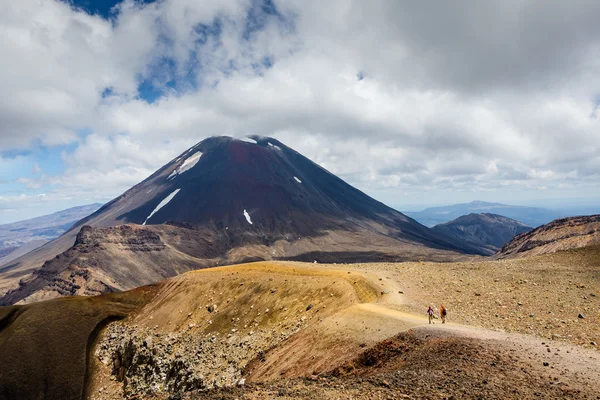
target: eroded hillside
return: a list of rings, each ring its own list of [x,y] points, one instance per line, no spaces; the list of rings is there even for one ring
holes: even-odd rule
[[[265,262],[192,271],[152,286],[122,293],[86,298],[75,297],[1,309],[0,362],[11,367],[12,374],[0,374],[0,386],[13,396],[44,392],[47,398],[78,398],[64,394],[86,392],[89,399],[138,398],[266,398],[429,398],[433,397],[522,399],[531,397],[584,399],[596,397],[596,383],[600,377],[600,355],[597,350],[600,303],[595,289],[600,285],[598,248],[587,248],[526,259],[477,262],[439,263],[382,263],[322,265],[291,262]],[[428,325],[424,314],[428,303],[438,307],[443,301],[449,310],[449,324]]]
[[[497,258],[505,258],[526,257],[550,253],[600,244],[600,215],[591,215],[558,219],[548,224],[539,227],[529,232],[517,236],[500,250],[496,255]]]

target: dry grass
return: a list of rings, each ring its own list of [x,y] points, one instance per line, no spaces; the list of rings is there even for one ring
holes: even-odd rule
[[[36,398],[59,399],[68,399],[83,398],[85,384],[88,358],[88,348],[100,327],[109,322],[124,317],[141,305],[152,292],[152,288],[143,288],[128,292],[90,298],[78,298],[68,297],[30,305],[5,307],[0,308],[0,399],[32,399]]]

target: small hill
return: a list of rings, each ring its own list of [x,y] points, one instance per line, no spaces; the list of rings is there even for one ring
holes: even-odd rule
[[[453,237],[458,240],[464,241],[480,248],[482,253],[492,255],[514,237],[519,234],[530,231],[532,228],[518,221],[499,215],[487,213],[478,214],[472,213],[446,223],[437,225],[432,229],[445,235]]]
[[[406,214],[424,225],[432,227],[439,224],[448,222],[467,214],[474,213],[492,213],[519,221],[528,226],[536,227],[549,222],[557,218],[565,217],[569,215],[574,215],[566,211],[559,211],[541,208],[533,207],[516,206],[482,201],[474,201],[469,203],[450,205],[448,206],[428,208],[419,212],[406,212]]]
[[[250,361],[302,330],[326,318],[364,302],[374,301],[380,296],[376,278],[340,270],[327,270],[311,265],[271,263],[216,268],[190,272],[152,286],[97,297],[68,297],[19,306],[0,307],[0,363],[15,373],[0,372],[0,399],[32,398],[65,399],[85,398],[86,386],[95,388],[90,393],[98,393],[98,387],[107,387],[112,393],[102,393],[103,398],[145,398],[149,392],[165,391],[175,394],[201,388],[236,384]],[[124,318],[128,321],[111,325],[104,335],[100,333],[108,323]],[[341,360],[348,360],[353,353],[337,351]],[[352,345],[355,351],[360,349],[359,342],[346,340],[345,345]],[[322,343],[331,343],[320,333]],[[385,338],[378,334],[370,340]],[[305,369],[310,367],[308,356]],[[324,359],[332,354],[322,353]]]
[[[529,232],[517,236],[503,247],[496,255],[497,258],[507,258],[526,257],[579,248],[593,245],[600,244],[600,215],[593,215],[589,216],[581,216],[558,219],[548,224],[539,227]]]
[[[51,214],[13,223],[0,225],[0,266],[7,264],[11,261],[22,256],[27,253],[60,236],[78,221],[99,209],[103,205],[99,204],[90,204],[71,208]]]

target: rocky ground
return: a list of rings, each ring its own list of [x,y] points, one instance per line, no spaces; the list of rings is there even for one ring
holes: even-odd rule
[[[600,246],[522,259],[441,264],[437,263],[410,263],[392,264],[384,263],[347,265],[348,268],[377,272],[384,282],[397,282],[405,299],[400,309],[414,313],[425,314],[428,304],[432,303],[436,311],[442,303],[447,307],[450,321],[462,324],[538,336],[543,338],[569,342],[591,348],[597,348],[600,343]]]
[[[551,366],[533,365],[523,355],[489,341],[468,339],[450,335],[441,335],[428,328],[402,333],[367,350],[351,361],[327,373],[300,379],[290,379],[186,393],[185,399],[403,399],[599,399],[595,386],[571,379],[566,382],[563,376],[551,370]]]
[[[195,272],[173,280],[136,316],[109,326],[94,349],[94,377],[88,398],[221,399],[394,399],[398,398],[425,399],[527,399],[531,398],[600,399],[597,383],[600,379],[599,324],[600,249],[594,248],[546,255],[528,259],[449,263],[387,263],[320,265],[296,263],[268,263]],[[428,325],[424,315],[428,303],[438,308],[443,301],[449,311],[449,324]]]
[[[245,383],[248,363],[261,359],[271,349],[276,348],[300,331],[362,300],[374,300],[377,296],[361,275],[344,271],[324,271],[267,264],[218,268],[195,272],[175,278],[159,290],[155,298],[138,313],[123,321],[113,323],[106,328],[95,345],[92,360],[93,377],[89,397],[93,399],[154,397],[159,398],[200,389],[204,390]]]
[[[235,386],[245,381],[242,374],[248,362],[260,354],[277,345],[307,325],[306,316],[301,316],[279,327],[268,329],[259,328],[243,333],[234,328],[224,335],[217,332],[200,335],[191,333],[196,325],[190,322],[188,330],[165,334],[156,329],[150,329],[118,323],[112,324],[107,330],[102,341],[96,347],[95,355],[112,373],[111,380],[123,384],[111,393],[118,398],[123,393],[126,397],[145,396],[157,396],[182,393],[197,389],[210,389],[228,386]],[[106,386],[100,389],[99,394],[110,389]]]

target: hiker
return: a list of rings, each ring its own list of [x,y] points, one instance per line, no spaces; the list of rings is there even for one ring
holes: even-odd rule
[[[434,317],[434,310],[431,304],[428,308],[427,312],[429,320],[429,324],[432,324],[432,321]]]
[[[443,303],[440,308],[440,317],[442,321],[442,324],[445,324],[446,321],[447,311]]]

